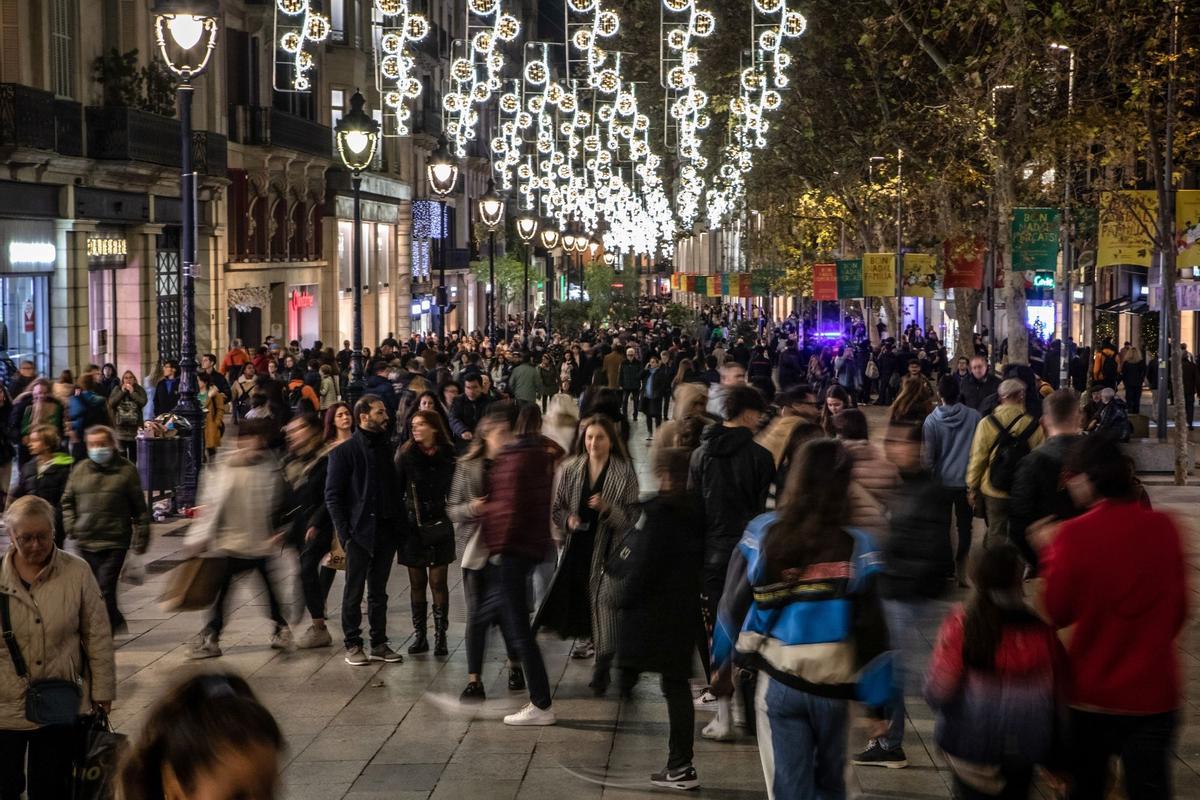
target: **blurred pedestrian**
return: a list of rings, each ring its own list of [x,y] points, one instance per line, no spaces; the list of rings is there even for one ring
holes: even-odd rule
[[[299,554],[299,577],[303,602],[312,622],[296,642],[297,648],[308,649],[332,645],[332,639],[326,624],[326,609],[329,592],[335,577],[335,570],[323,565],[323,560],[332,549],[333,527],[324,498],[328,467],[328,450],[325,446],[323,426],[315,415],[299,415],[289,422],[285,429],[288,453],[283,463],[283,471],[289,487],[292,506],[288,542]]]
[[[142,426],[147,397],[145,389],[138,383],[136,376],[132,371],[126,370],[121,376],[119,384],[109,393],[107,402],[111,413],[119,447],[121,453],[132,462],[137,463],[137,432]]]

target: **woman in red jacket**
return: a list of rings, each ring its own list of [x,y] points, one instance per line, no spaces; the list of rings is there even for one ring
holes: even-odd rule
[[[1183,699],[1176,641],[1187,615],[1185,560],[1179,531],[1170,517],[1139,502],[1132,464],[1110,438],[1090,435],[1073,448],[1064,464],[1065,483],[1077,507],[1090,508],[1085,514],[1035,534],[1044,566],[1044,609],[1058,628],[1074,626],[1067,648],[1073,683],[1068,698],[1071,711],[1073,800],[1102,799],[1112,754],[1121,758],[1129,798],[1170,798],[1171,750]]]

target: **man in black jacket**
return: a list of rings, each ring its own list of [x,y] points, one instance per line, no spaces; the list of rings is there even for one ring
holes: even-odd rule
[[[468,373],[464,380],[464,394],[456,397],[449,411],[450,424],[455,442],[459,449],[464,449],[473,438],[476,426],[486,413],[491,400],[482,390],[482,377],[477,373]]]
[[[1084,510],[1076,507],[1066,489],[1061,473],[1066,454],[1081,438],[1081,423],[1078,399],[1071,390],[1059,390],[1048,396],[1043,405],[1042,423],[1047,439],[1019,462],[1010,496],[1009,536],[1028,564],[1031,576],[1036,575],[1038,564],[1037,552],[1027,540],[1028,532],[1038,521],[1048,518],[1058,522],[1076,516]]]
[[[622,414],[627,414],[627,408],[629,401],[633,399],[632,420],[637,421],[639,409],[639,389],[641,382],[643,367],[642,362],[638,360],[636,348],[629,346],[625,352],[625,359],[621,362],[618,372],[618,384],[621,391],[621,406]]]
[[[337,535],[347,557],[342,613],[342,622],[347,664],[363,667],[372,661],[401,662],[403,657],[388,646],[386,631],[387,603],[387,583],[396,553],[404,513],[401,499],[404,493],[398,483],[387,431],[389,413],[381,397],[368,394],[358,400],[353,411],[359,426],[349,441],[331,451],[325,488],[325,501]],[[361,624],[364,588],[367,594],[371,652],[364,652]]]
[[[988,367],[987,361],[981,356],[973,356],[970,362],[970,374],[964,378],[961,384],[961,403],[979,412],[988,399],[997,395],[1000,383],[999,379]]]
[[[334,570],[320,564],[332,549],[333,528],[325,498],[328,469],[328,456],[324,448],[323,428],[317,416],[305,414],[294,417],[285,428],[288,452],[282,467],[291,492],[289,502],[291,517],[288,532],[288,544],[299,552],[299,575],[304,603],[313,622],[297,642],[297,648],[307,649],[332,645],[332,638],[327,628],[325,614],[328,595],[334,576]]]
[[[744,385],[727,386],[724,396],[724,422],[710,426],[703,431],[700,445],[692,455],[689,467],[688,488],[693,494],[706,519],[704,562],[702,580],[708,628],[714,623],[723,590],[730,559],[750,520],[764,511],[768,492],[775,473],[774,460],[770,452],[753,440],[767,406],[759,391]],[[717,716],[705,735],[711,738],[724,739],[732,734],[729,698],[721,698]]]

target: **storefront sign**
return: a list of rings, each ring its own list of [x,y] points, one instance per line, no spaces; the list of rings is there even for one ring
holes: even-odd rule
[[[945,289],[961,288],[979,290],[983,287],[985,246],[982,238],[960,237],[944,241],[943,248],[945,263],[945,274],[942,282]]]
[[[1053,271],[1056,267],[1058,258],[1060,234],[1060,216],[1058,208],[1015,208],[1013,212],[1011,229],[1012,243],[1012,261],[1013,269],[1018,272],[1035,271]]]
[[[903,260],[904,278],[903,295],[930,298],[934,296],[934,288],[936,280],[936,258],[932,254],[906,253]]]
[[[813,275],[812,282],[814,299],[819,301],[838,300],[837,265],[833,263],[813,264]]]
[[[864,293],[866,297],[888,297],[896,295],[896,255],[892,253],[867,253],[862,256],[863,271]]]
[[[56,249],[53,243],[39,242],[25,242],[15,241],[8,244],[8,259],[11,265],[22,264],[26,265],[53,266],[56,260]]]
[[[836,262],[837,270],[837,292],[840,299],[860,298],[864,296],[863,289],[863,267],[861,259],[845,259]]]
[[[1153,248],[1152,233],[1155,229],[1155,220],[1158,212],[1157,193],[1152,190],[1131,190],[1104,193],[1101,200],[1098,254],[1096,264],[1098,268],[1121,265],[1151,266]]]
[[[86,249],[89,269],[107,269],[122,268],[126,266],[127,258],[127,242],[123,235],[94,235],[87,238]]]
[[[1053,272],[1036,272],[1032,282],[1033,289],[1053,289],[1055,285],[1055,277]]]

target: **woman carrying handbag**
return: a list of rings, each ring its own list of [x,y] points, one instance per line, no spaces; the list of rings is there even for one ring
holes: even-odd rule
[[[448,565],[455,560],[454,528],[446,513],[447,500],[455,469],[454,449],[442,418],[436,411],[417,410],[410,419],[411,437],[397,452],[396,460],[398,484],[404,489],[409,523],[398,554],[398,563],[408,568],[414,635],[408,653],[415,654],[428,652],[427,624],[428,606],[426,586],[432,590],[435,640],[434,655],[448,655],[446,639],[449,603],[447,577]]]

